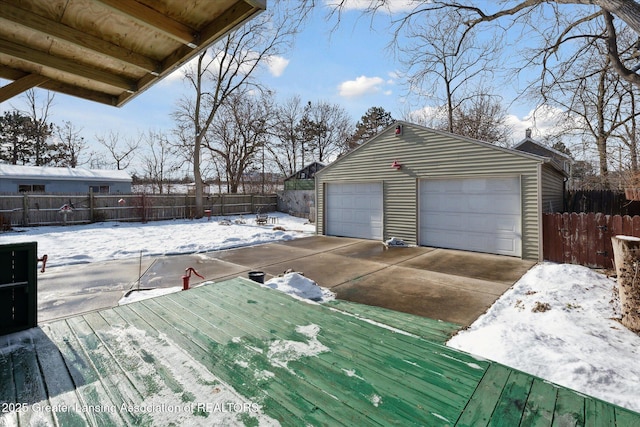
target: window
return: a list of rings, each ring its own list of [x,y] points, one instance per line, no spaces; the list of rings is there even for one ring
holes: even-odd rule
[[[45,192],[45,185],[43,184],[20,184],[18,187],[18,191],[21,193],[36,192]]]
[[[102,185],[104,186],[90,186],[90,192],[102,194],[109,194],[110,192],[110,186],[106,185]]]

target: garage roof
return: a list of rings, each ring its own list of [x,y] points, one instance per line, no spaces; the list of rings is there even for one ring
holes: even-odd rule
[[[236,27],[266,9],[266,0],[32,0],[12,1],[0,0],[0,77],[14,82],[0,88],[0,103],[35,86],[114,106],[121,106],[154,84]]]

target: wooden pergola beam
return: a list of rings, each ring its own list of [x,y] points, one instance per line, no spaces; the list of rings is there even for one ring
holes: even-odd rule
[[[203,43],[209,44],[215,40],[221,37],[228,32],[232,31],[238,24],[236,22],[241,22],[244,24],[249,18],[263,12],[262,10],[256,11],[249,2],[241,1],[236,3],[234,7],[227,10],[213,21],[206,27],[202,29],[201,36]]]
[[[197,31],[190,27],[172,19],[136,1],[126,0],[98,0],[103,4],[115,11],[126,15],[139,23],[156,31],[160,31],[169,37],[192,48],[196,48],[199,43],[199,35]]]
[[[38,66],[43,66],[108,85],[120,89],[131,92],[137,92],[137,83],[129,79],[104,71],[75,63],[71,61],[49,55],[45,52],[34,49],[15,43],[0,39],[0,53],[26,61]]]
[[[233,7],[228,9],[200,32],[200,41],[203,46],[207,46],[231,31],[236,27],[238,22],[244,23],[251,17],[263,12],[266,6],[259,0],[255,0],[263,9],[255,9],[254,5],[246,1],[238,1]],[[194,50],[185,45],[180,47],[165,59],[164,63],[170,65],[163,65],[160,75],[161,78],[165,76],[187,62],[194,57]],[[141,92],[150,86],[156,81],[150,76],[146,76],[138,81],[138,88]],[[122,105],[136,94],[130,93],[122,93],[119,98],[118,105]]]
[[[20,94],[32,88],[37,87],[48,81],[49,79],[43,76],[34,74],[29,74],[12,82],[0,88],[0,103],[4,102],[11,98]]]
[[[161,64],[157,61],[131,51],[99,38],[57,22],[37,15],[15,6],[3,0],[0,0],[0,20],[3,19],[10,21],[39,32],[49,37],[104,55],[143,70],[152,74],[158,74],[161,70]]]

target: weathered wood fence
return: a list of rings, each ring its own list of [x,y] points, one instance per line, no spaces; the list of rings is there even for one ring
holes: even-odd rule
[[[640,215],[640,201],[633,201],[627,198],[625,192],[609,190],[570,190],[565,193],[564,201],[565,207],[564,212],[589,212],[602,213],[610,215]]]
[[[20,194],[0,195],[0,225],[23,226],[77,224],[105,221],[148,221],[193,218],[195,209],[195,197],[191,195],[170,194],[166,195],[135,194],[123,195],[108,195],[91,193],[82,195]],[[277,210],[277,195],[214,194],[205,196],[204,207],[212,216],[254,213],[258,211],[269,212]]]
[[[600,213],[555,213],[543,215],[543,251],[544,259],[553,262],[577,264],[595,268],[613,268],[613,257],[611,237],[617,235],[626,235],[640,237],[640,216],[607,215]]]

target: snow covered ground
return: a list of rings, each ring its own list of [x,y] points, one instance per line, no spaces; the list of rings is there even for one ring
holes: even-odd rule
[[[483,315],[466,330],[453,337],[448,345],[498,362],[609,402],[640,412],[640,337],[619,324],[620,313],[615,281],[585,267],[565,264],[542,263],[530,270]]]
[[[254,216],[238,216],[212,217],[209,221],[205,218],[197,220],[179,220],[151,222],[145,224],[124,222],[107,222],[82,225],[21,228],[14,232],[0,234],[0,244],[38,241],[38,256],[48,255],[47,267],[111,260],[144,256],[152,256],[197,253],[277,241],[284,241],[315,234],[315,225],[309,224],[307,220],[280,213],[269,213],[276,218],[276,224],[256,225]]]
[[[592,270],[579,266],[544,263],[535,267],[526,274],[469,328],[451,339],[448,345],[504,364],[599,398],[640,412],[640,337],[624,328],[617,320],[620,316],[614,281]],[[228,222],[220,222],[221,218],[150,223],[106,223],[81,226],[41,227],[0,234],[0,243],[38,241],[38,255],[49,254],[49,267],[130,257],[201,252],[296,238],[313,234],[316,228],[304,220],[277,213],[278,225],[286,230],[274,230],[274,224],[258,227],[251,218],[228,217]],[[332,298],[331,293],[309,280],[294,273],[268,281],[265,285],[303,298],[324,300]],[[175,290],[161,289],[135,298],[154,296]]]

